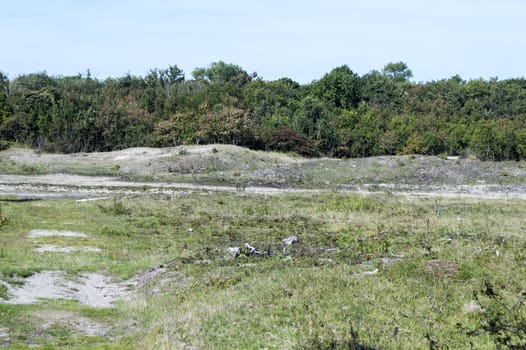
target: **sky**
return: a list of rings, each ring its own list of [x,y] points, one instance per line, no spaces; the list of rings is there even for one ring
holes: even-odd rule
[[[143,76],[151,69],[176,65],[183,70],[188,80],[196,67],[208,67],[212,62],[222,61],[239,65],[249,73],[255,72],[266,81],[287,77],[302,83],[309,83],[322,77],[333,69],[344,64],[360,75],[383,68],[389,62],[405,62],[413,72],[413,81],[420,82],[445,79],[458,74],[464,79],[491,78],[506,79],[526,76],[526,0],[232,0],[0,0],[0,70],[11,79],[23,74],[46,71],[50,75],[73,75],[91,73],[95,78],[121,77],[127,74]]]

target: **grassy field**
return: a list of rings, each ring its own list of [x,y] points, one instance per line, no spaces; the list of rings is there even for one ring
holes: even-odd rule
[[[264,196],[244,193],[197,193],[174,196],[136,196],[81,203],[69,200],[16,202],[0,202],[4,220],[0,228],[0,279],[10,284],[40,271],[65,271],[71,278],[83,272],[106,272],[119,281],[127,281],[138,274],[151,273],[151,278],[142,279],[129,297],[110,308],[95,308],[67,300],[45,299],[40,304],[22,305],[0,304],[0,343],[11,349],[23,349],[35,346],[45,348],[116,349],[351,349],[357,344],[382,349],[496,349],[498,328],[488,332],[489,325],[519,326],[517,338],[511,337],[508,344],[524,344],[524,329],[520,330],[526,311],[518,302],[524,299],[526,287],[526,238],[524,229],[525,201],[406,197],[389,194],[364,195],[334,192]],[[33,251],[37,243],[26,237],[34,229],[67,230],[86,233],[90,238],[39,237],[38,244],[96,247],[101,252],[37,253]],[[231,257],[228,247],[242,247],[245,242],[271,255]],[[79,324],[98,325],[102,330],[99,335],[88,334]],[[281,240],[292,235],[298,236],[300,242],[287,247]],[[0,285],[0,296],[7,297],[5,286]]]

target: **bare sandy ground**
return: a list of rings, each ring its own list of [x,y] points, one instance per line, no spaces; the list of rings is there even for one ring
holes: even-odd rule
[[[103,195],[142,194],[177,194],[194,191],[225,192],[223,191],[233,192],[240,191],[235,186],[228,186],[203,185],[188,183],[142,182],[123,181],[116,177],[85,176],[64,174],[52,174],[48,175],[0,175],[0,195],[14,196],[20,198],[50,199],[71,198],[82,198],[99,197]],[[249,186],[244,189],[245,193],[264,194],[299,193],[318,192],[318,190]]]
[[[150,293],[155,293],[163,284],[166,279],[157,277],[166,273],[170,274],[165,266],[157,266],[139,272],[132,278],[126,281],[120,282],[113,281],[112,277],[103,272],[97,273],[83,273],[77,276],[68,276],[62,271],[42,271],[25,278],[18,278],[14,285],[0,280],[0,284],[7,288],[7,300],[0,298],[0,303],[13,304],[34,304],[46,299],[59,299],[74,300],[83,305],[99,308],[112,308],[118,300],[129,300],[133,298],[133,293],[140,289],[147,287]]]
[[[110,277],[100,273],[85,273],[74,279],[68,278],[62,271],[43,271],[34,274],[23,280],[22,286],[13,286],[7,283],[3,283],[7,288],[9,298],[3,302],[9,304],[31,304],[39,302],[42,299],[63,299],[76,300],[81,304],[96,307],[112,307],[114,302],[126,295],[128,288],[126,284],[113,283]]]
[[[39,247],[32,249],[33,252],[42,253],[50,252],[59,253],[83,252],[101,252],[101,248],[89,247],[82,247],[66,246],[62,246],[43,244],[45,245],[40,245]]]
[[[131,297],[131,288],[138,288],[143,285],[148,284],[158,275],[165,272],[166,268],[156,267],[138,273],[135,277],[127,281],[118,283],[113,281],[111,277],[103,272],[99,273],[83,273],[78,276],[68,276],[62,271],[42,271],[25,278],[16,278],[16,283],[10,283],[0,280],[0,284],[6,287],[8,296],[6,300],[0,298],[0,302],[11,304],[32,304],[37,303],[44,299],[60,299],[75,300],[81,304],[93,307],[105,308],[114,306],[115,301]],[[74,239],[86,239],[90,236],[82,232],[34,229],[30,231],[26,237],[33,240],[36,245],[39,238],[56,236]],[[90,252],[99,252],[101,249],[90,247],[75,247],[51,245],[42,245],[32,250],[41,253],[49,252],[70,253],[77,251]],[[81,326],[86,323],[75,318]]]
[[[27,238],[49,237],[56,236],[69,237],[88,238],[88,235],[84,233],[80,232],[67,231],[51,230],[42,230],[34,229],[36,230],[31,230],[27,236]]]
[[[158,194],[175,195],[187,192],[240,191],[235,185],[221,186],[174,182],[158,182],[157,178],[173,178],[170,174],[176,174],[175,178],[187,180],[189,175],[200,177],[204,181],[215,179],[220,182],[224,175],[231,184],[237,182],[234,173],[247,184],[241,192],[268,195],[286,193],[304,193],[326,191],[367,192],[390,193],[411,196],[471,197],[492,199],[511,198],[526,199],[526,165],[516,162],[482,162],[472,159],[442,159],[438,157],[417,156],[410,158],[406,156],[398,157],[391,156],[344,160],[322,158],[311,159],[279,153],[256,151],[230,145],[190,145],[166,148],[133,148],[110,152],[63,154],[45,154],[29,149],[13,148],[0,152],[0,162],[24,169],[34,168],[49,175],[0,175],[0,195],[11,196],[21,199],[60,199],[67,198],[85,200],[131,194]],[[299,188],[302,177],[317,176],[315,183],[323,183],[324,174],[330,174],[336,185],[316,185],[314,189]],[[151,178],[156,180],[151,182],[128,181],[108,174],[122,175],[128,178]],[[338,174],[354,174],[346,182],[338,179]],[[84,176],[71,174],[106,174],[106,176]]]
[[[42,230],[34,229],[36,230],[31,230],[27,236],[27,238],[32,238],[34,243],[39,247],[32,249],[32,251],[39,253],[53,252],[58,253],[85,252],[99,252],[102,250],[94,247],[84,246],[85,247],[77,246],[60,246],[48,244],[39,244],[38,238],[45,237],[50,237],[57,236],[61,237],[78,238],[90,238],[87,234],[80,232],[57,230]]]
[[[89,336],[106,336],[110,327],[108,325],[97,322],[89,318],[81,316],[73,312],[61,311],[44,310],[33,313],[33,316],[40,321],[40,331],[46,332],[51,328],[57,325]]]
[[[8,329],[1,327],[0,328],[0,347],[5,346],[7,346],[9,343],[10,337],[9,339]]]
[[[239,192],[238,188],[231,186],[203,185],[187,183],[141,182],[123,181],[116,177],[85,176],[64,174],[51,174],[49,175],[0,175],[0,195],[9,196],[24,199],[53,199],[72,198],[77,199],[102,198],[110,198],[117,195],[138,194],[158,194],[175,195],[188,192]],[[343,185],[336,189],[343,192],[360,193],[390,193],[407,196],[438,197],[462,197],[488,199],[526,199],[526,185],[444,185],[440,186],[405,184],[379,184]],[[257,186],[246,186],[242,192],[247,193],[267,195],[290,193],[317,193],[325,190],[320,189],[281,188]],[[334,189],[324,191],[334,191]]]

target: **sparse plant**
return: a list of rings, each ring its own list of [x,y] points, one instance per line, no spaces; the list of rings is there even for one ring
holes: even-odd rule
[[[30,165],[22,164],[21,166],[21,170],[25,173],[31,175],[33,175],[37,173],[38,171],[36,167]]]
[[[350,319],[349,326],[349,333],[339,338],[333,336],[329,337],[323,336],[316,332],[310,337],[306,341],[300,342],[297,348],[303,350],[376,350],[379,348],[362,343],[360,337],[361,309],[360,309],[355,326]]]
[[[116,215],[126,215],[130,214],[130,209],[126,208],[122,200],[118,199],[114,198],[116,199],[113,199],[112,204],[108,207],[102,206],[98,206],[106,213],[110,213]]]
[[[7,217],[3,214],[3,210],[1,206],[0,207],[0,226],[1,226],[8,222],[8,221]]]
[[[2,284],[0,284],[0,299],[8,300],[8,290],[6,286]]]

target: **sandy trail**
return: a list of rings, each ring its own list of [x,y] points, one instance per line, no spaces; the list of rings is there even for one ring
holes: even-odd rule
[[[109,197],[130,194],[161,194],[174,195],[189,192],[237,192],[236,187],[228,186],[203,185],[188,183],[148,182],[139,182],[125,181],[116,177],[86,176],[62,174],[52,174],[50,175],[0,175],[0,195],[11,196],[23,199],[61,199],[65,198],[86,199],[104,196]],[[325,191],[337,191],[353,193],[389,193],[406,196],[433,197],[461,197],[487,199],[526,199],[526,185],[458,185],[428,186],[405,184],[363,184],[361,185],[343,185],[336,189],[317,189],[283,188],[255,186],[248,186],[244,189],[245,193],[269,195],[291,193],[317,193]]]
[[[51,199],[58,198],[81,198],[98,197],[104,194],[110,195],[144,193],[153,193],[176,194],[190,191],[229,192],[237,192],[236,187],[230,186],[201,185],[188,183],[142,182],[123,181],[116,177],[85,176],[64,174],[53,174],[49,175],[0,175],[0,195],[9,195],[21,198]],[[264,194],[299,193],[318,192],[318,190],[264,187],[256,186],[245,187],[246,193]]]

